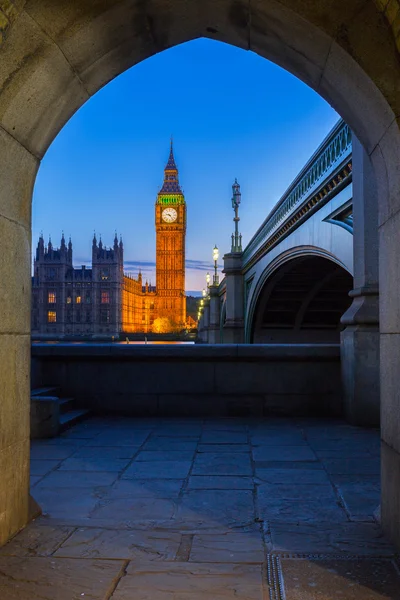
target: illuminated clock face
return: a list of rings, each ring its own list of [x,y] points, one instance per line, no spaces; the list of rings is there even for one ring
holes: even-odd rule
[[[177,212],[174,208],[170,207],[169,208],[165,208],[162,213],[162,218],[164,222],[170,223],[174,222],[177,218]]]

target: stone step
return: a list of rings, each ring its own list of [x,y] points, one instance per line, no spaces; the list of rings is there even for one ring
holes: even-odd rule
[[[70,397],[66,397],[64,398],[60,398],[59,400],[60,410],[60,414],[64,414],[71,410],[75,409],[74,404],[74,398]]]
[[[45,387],[33,389],[30,393],[31,397],[34,396],[53,396],[56,394],[53,392],[57,391],[57,387],[53,386],[48,386],[50,387]]]
[[[64,414],[60,414],[59,421],[60,424],[59,433],[65,431],[76,424],[90,416],[90,411],[87,409],[77,409],[73,410],[70,410]]]

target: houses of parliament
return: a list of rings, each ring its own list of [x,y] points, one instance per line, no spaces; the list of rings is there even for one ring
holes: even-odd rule
[[[164,172],[164,181],[155,201],[156,258],[156,288],[143,281],[141,273],[136,279],[124,273],[124,256],[123,241],[115,236],[113,246],[107,249],[94,235],[92,245],[92,268],[74,268],[71,239],[67,245],[63,234],[59,248],[54,248],[50,240],[47,247],[41,234],[36,251],[32,281],[32,333],[52,337],[61,337],[71,335],[102,335],[118,337],[122,333],[156,332],[163,333],[179,331],[186,327],[185,268],[186,206],[184,195],[181,189],[171,141],[170,153]]]

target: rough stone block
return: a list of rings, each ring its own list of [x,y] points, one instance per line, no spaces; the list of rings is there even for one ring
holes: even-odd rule
[[[30,263],[31,259],[30,230],[23,226],[0,216],[0,237],[2,245],[2,251],[0,255],[0,272],[2,280],[8,284],[0,287],[0,333],[15,334],[30,334],[31,282]]]
[[[381,509],[381,524],[384,531],[391,541],[398,547],[400,547],[400,454],[390,447],[384,442],[382,442],[381,451],[381,474],[382,486]]]
[[[31,401],[30,421],[31,435],[32,439],[53,437],[57,436],[59,429],[59,398],[54,396],[32,396]]]
[[[30,338],[26,335],[0,335],[0,371],[1,391],[0,414],[0,449],[16,443],[17,440],[24,440],[29,438],[29,401],[30,393],[28,365],[30,352]]]

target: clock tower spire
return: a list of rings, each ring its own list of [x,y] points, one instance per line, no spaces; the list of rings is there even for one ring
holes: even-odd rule
[[[174,155],[172,137],[171,137],[169,157],[164,172],[164,179],[163,184],[157,196],[155,207],[156,248],[156,279],[157,317],[168,318],[171,325],[171,331],[181,329],[185,326],[186,318],[185,275],[185,247],[186,225],[186,202],[179,183],[179,177]]]

